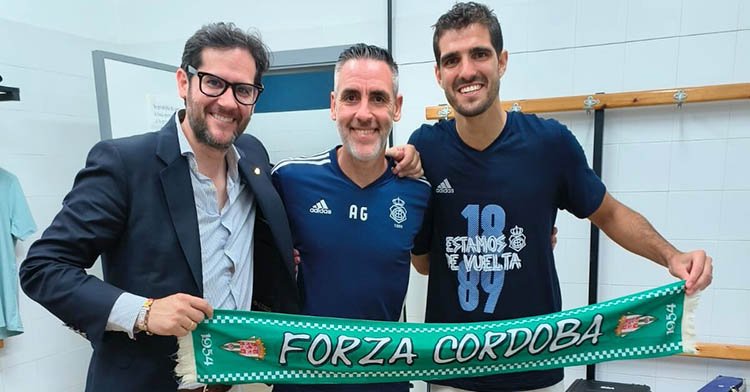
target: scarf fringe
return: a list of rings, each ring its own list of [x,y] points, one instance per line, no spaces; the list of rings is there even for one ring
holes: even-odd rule
[[[193,343],[192,332],[185,336],[178,338],[178,344],[179,346],[177,356],[177,364],[175,368],[175,372],[177,377],[181,378],[182,384],[197,383],[197,371]]]
[[[682,323],[681,324],[682,328],[681,332],[683,349],[684,353],[697,354],[696,345],[696,337],[695,318],[700,296],[700,291],[689,295],[685,295],[684,299]]]

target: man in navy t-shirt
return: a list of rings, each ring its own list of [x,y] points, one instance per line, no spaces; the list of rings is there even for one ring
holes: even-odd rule
[[[662,238],[644,218],[609,195],[601,181],[588,166],[582,148],[569,130],[558,122],[520,113],[505,113],[499,99],[499,81],[506,69],[508,54],[502,47],[502,36],[496,16],[486,6],[475,3],[458,3],[436,22],[433,39],[436,78],[456,113],[454,120],[423,126],[412,134],[410,141],[420,152],[426,176],[433,186],[433,201],[422,232],[415,241],[412,262],[418,271],[429,275],[426,322],[467,322],[516,318],[561,311],[560,289],[549,239],[559,209],[566,209],[580,218],[588,218],[621,246],[668,268],[675,277],[686,280],[689,294],[710,284],[712,273],[711,259],[702,251],[682,253]],[[563,391],[563,369],[555,369],[482,377],[434,381],[431,391]]]
[[[295,248],[299,250],[302,261],[299,267],[298,283],[302,298],[302,313],[307,315],[390,321],[398,320],[408,285],[410,256],[414,238],[420,229],[430,196],[431,186],[425,179],[397,178],[384,154],[387,139],[393,125],[400,117],[402,98],[397,89],[398,67],[385,49],[359,43],[344,51],[336,64],[334,90],[331,94],[331,117],[335,121],[343,144],[316,156],[281,161],[273,170],[272,177],[288,212]],[[385,384],[329,385],[275,385],[274,391],[409,391],[408,382]]]

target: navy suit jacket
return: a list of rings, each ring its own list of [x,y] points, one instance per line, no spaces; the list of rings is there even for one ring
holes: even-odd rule
[[[90,340],[94,350],[89,367],[86,391],[175,391],[178,384],[173,374],[175,363],[171,357],[177,352],[176,338],[137,334],[134,341],[122,332],[104,331],[112,306],[123,291],[147,297],[160,298],[180,292],[203,297],[201,253],[197,216],[187,160],[181,155],[177,135],[178,130],[173,117],[160,131],[126,138],[99,142],[90,151],[85,168],[78,173],[71,191],[64,199],[62,208],[42,237],[32,245],[20,270],[21,283],[26,294]],[[254,263],[253,308],[259,310],[293,313],[299,312],[299,297],[296,289],[291,237],[286,212],[270,178],[268,154],[260,142],[250,135],[243,135],[234,142],[240,153],[239,170],[242,181],[254,195],[257,206],[254,233]],[[85,273],[101,255],[104,280]]]

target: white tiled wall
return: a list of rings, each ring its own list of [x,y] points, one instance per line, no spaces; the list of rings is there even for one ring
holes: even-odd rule
[[[23,259],[30,243],[41,235],[59,209],[63,196],[70,188],[75,174],[83,165],[87,151],[99,138],[91,59],[91,51],[95,49],[111,49],[113,44],[91,38],[113,39],[115,31],[107,31],[100,19],[87,26],[59,16],[61,12],[100,12],[108,20],[103,1],[91,9],[40,1],[21,3],[0,1],[0,7],[7,11],[0,18],[0,70],[4,80],[3,84],[20,88],[21,101],[0,103],[0,165],[17,176],[25,193],[39,231],[26,241],[17,245],[16,253],[19,262]],[[19,291],[19,305],[25,333],[5,340],[5,347],[0,350],[0,391],[82,391],[91,350],[87,341],[62,326],[61,322]],[[92,272],[101,276],[101,268],[94,268]]]
[[[278,51],[349,44],[365,42],[386,47],[387,35],[384,22],[388,11],[385,2],[368,2],[333,0],[304,1],[294,0],[255,1],[251,3],[243,0],[221,0],[209,6],[202,2],[181,2],[173,0],[156,2],[145,0],[112,0],[116,5],[118,29],[118,41],[126,54],[174,64],[179,60],[185,40],[203,24],[218,21],[231,21],[243,28],[250,27],[259,32],[266,44],[274,51]]]
[[[741,166],[750,150],[747,146],[747,124],[732,121],[732,117],[745,118],[750,110],[750,103],[741,102],[686,105],[682,109],[668,108],[608,110],[605,125],[604,179],[615,196],[649,218],[656,228],[680,249],[704,249],[716,259],[715,282],[703,295],[698,312],[699,341],[747,344],[750,326],[747,320],[747,281],[737,277],[748,273],[747,254],[750,238],[745,222],[750,215],[745,166]],[[730,374],[748,378],[750,367],[744,362],[681,358],[670,358],[644,361],[615,362],[599,365],[599,379],[650,384],[654,391],[694,391],[718,374]],[[601,251],[600,298],[606,299],[667,282],[671,279],[662,269],[625,252],[608,240],[604,240]],[[710,67],[719,71],[734,69],[734,59],[745,55],[734,51],[729,54],[718,52],[710,58],[712,63],[722,58],[731,58]],[[686,64],[681,61],[677,70],[678,75],[696,75],[695,79],[684,79],[684,85],[699,85],[708,82],[698,70],[679,71],[680,67],[704,67],[708,64]],[[708,41],[721,37],[733,43],[735,33],[721,33],[699,38]],[[747,82],[747,80],[730,78],[709,83]],[[724,42],[717,45],[732,46]]]
[[[22,102],[0,103],[0,165],[18,175],[40,230],[49,224],[91,145],[99,139],[90,50],[101,49],[177,64],[184,40],[201,24],[216,20],[231,20],[242,26],[256,26],[273,51],[345,44],[361,41],[386,45],[385,3],[330,0],[311,2],[288,0],[269,2],[219,1],[214,8],[174,1],[113,0],[85,5],[36,0],[25,2],[0,1],[0,71],[7,85],[21,86]],[[705,248],[716,260],[715,282],[704,294],[698,310],[698,333],[703,341],[750,344],[750,285],[746,282],[750,272],[750,174],[750,100],[729,103],[687,104],[680,109],[669,107],[607,110],[605,122],[603,177],[612,195],[644,214],[660,232],[681,249]],[[750,82],[750,2],[743,0],[553,0],[489,0],[500,17],[510,58],[506,75],[501,82],[501,98],[505,100],[741,82]],[[0,392],[35,390],[81,391],[90,349],[86,341],[66,329],[45,310],[21,294],[20,305],[27,333],[7,340],[0,352]],[[394,1],[394,54],[401,67],[401,91],[405,96],[402,120],[394,127],[394,142],[404,143],[413,129],[424,120],[424,107],[446,102],[434,78],[430,26],[454,1]],[[657,392],[694,391],[718,373],[750,377],[748,362],[680,358],[605,363],[598,367],[598,379],[648,384]],[[561,211],[558,218],[559,244],[555,252],[566,308],[586,303],[589,224]],[[673,280],[663,269],[628,253],[602,236],[599,298],[609,299]],[[572,128],[591,160],[593,117],[583,113],[549,114]],[[422,320],[427,279],[412,272],[406,315],[410,321]],[[567,382],[585,375],[583,367],[565,369]],[[29,242],[18,244],[18,260],[23,258]]]
[[[627,4],[626,40],[633,41],[663,37],[679,36],[680,32],[680,27],[682,4],[682,0],[665,0],[657,2],[653,2],[648,0],[629,0]]]
[[[550,1],[542,0],[528,1],[528,7],[526,11],[526,27],[527,41],[526,50],[530,52],[553,49],[574,47],[576,38],[576,21],[577,5],[575,0]],[[499,16],[504,21],[515,17],[508,12],[503,12],[501,7],[497,7]],[[554,29],[554,33],[550,35],[550,29]],[[509,49],[513,48],[509,44]]]

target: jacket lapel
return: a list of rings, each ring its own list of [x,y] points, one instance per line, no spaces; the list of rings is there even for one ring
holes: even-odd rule
[[[269,173],[270,167],[267,165],[261,165],[254,161],[242,151],[240,150],[241,158],[238,164],[241,177],[250,188],[254,194],[259,210],[258,216],[264,216],[271,231],[277,248],[282,257],[285,266],[292,279],[297,275],[294,271],[293,258],[291,251],[293,247],[287,216],[281,199],[275,189],[269,178]]]
[[[162,129],[159,133],[157,149],[157,154],[167,166],[159,173],[170,216],[181,247],[201,296],[203,295],[202,269],[200,241],[195,203],[187,160],[181,156],[177,135],[178,131],[174,115]]]

